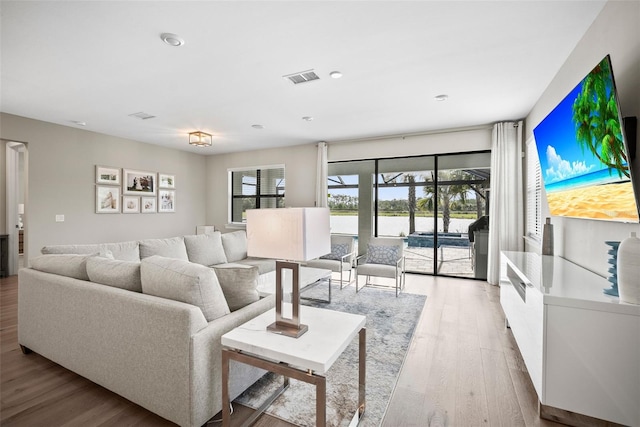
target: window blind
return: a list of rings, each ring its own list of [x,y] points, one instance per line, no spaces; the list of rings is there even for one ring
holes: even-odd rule
[[[526,204],[525,208],[526,214],[526,233],[528,237],[540,241],[542,237],[542,227],[541,223],[542,209],[541,205],[542,187],[541,171],[538,156],[537,150],[534,138],[532,137],[526,143],[526,164],[527,168],[526,175]]]

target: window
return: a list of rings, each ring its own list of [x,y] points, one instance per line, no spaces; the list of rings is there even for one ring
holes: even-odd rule
[[[275,166],[268,166],[251,169],[235,169],[229,170],[230,197],[229,219],[231,223],[246,223],[246,218],[245,213],[247,209],[274,208],[284,208],[285,184],[284,165],[277,165]]]
[[[526,178],[526,235],[540,242],[542,235],[541,228],[541,196],[542,186],[540,165],[538,161],[538,156],[535,141],[532,137],[526,144],[526,163],[527,167]]]

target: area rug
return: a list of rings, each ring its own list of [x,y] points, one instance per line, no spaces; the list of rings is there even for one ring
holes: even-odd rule
[[[332,285],[332,300],[331,304],[303,301],[307,305],[339,311],[365,315],[367,332],[366,399],[365,415],[360,422],[360,426],[376,426],[380,425],[395,385],[416,325],[425,304],[426,296],[402,293],[396,299],[394,290],[385,290],[367,287],[356,294],[353,284],[340,290],[339,285]],[[327,373],[327,426],[348,426],[357,408],[358,376],[358,341],[357,336]],[[315,388],[311,385],[291,379],[290,387],[265,411],[271,415],[300,426],[313,426],[315,422]],[[282,382],[282,377],[268,374],[237,398],[235,402],[257,409]],[[326,286],[321,285],[301,294],[305,296],[326,299],[328,290]]]

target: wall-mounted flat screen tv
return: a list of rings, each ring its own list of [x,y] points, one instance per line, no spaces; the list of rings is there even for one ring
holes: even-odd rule
[[[634,194],[630,152],[624,133],[624,127],[620,112],[610,58],[608,54],[548,115],[534,130],[534,134],[543,180],[551,215],[626,222],[639,222],[638,204]]]

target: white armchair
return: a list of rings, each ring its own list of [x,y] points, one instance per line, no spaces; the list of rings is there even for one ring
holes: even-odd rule
[[[353,236],[335,235],[331,235],[331,253],[307,262],[307,267],[326,269],[340,273],[340,287],[347,286],[352,283],[352,272],[353,264],[355,259],[354,240]],[[348,281],[343,280],[343,273],[349,271]]]
[[[400,291],[404,289],[405,283],[405,260],[403,252],[404,246],[404,240],[401,238],[380,238],[372,237],[369,242],[366,253],[357,258],[356,267],[356,292],[360,291],[359,284],[359,276],[362,275],[366,276],[366,281],[363,287],[368,286],[385,286],[369,282],[371,277],[382,277],[395,279],[396,298]]]

